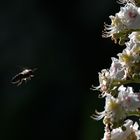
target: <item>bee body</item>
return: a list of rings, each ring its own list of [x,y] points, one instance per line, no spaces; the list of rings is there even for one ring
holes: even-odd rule
[[[13,77],[11,81],[12,84],[17,84],[17,86],[21,85],[24,80],[26,83],[27,80],[31,80],[32,77],[34,77],[33,73],[36,69],[31,70],[33,69],[26,69],[24,70],[18,74]]]

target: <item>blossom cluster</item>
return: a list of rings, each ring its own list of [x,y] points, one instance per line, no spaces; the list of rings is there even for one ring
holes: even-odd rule
[[[138,122],[131,119],[134,117],[140,118],[140,91],[135,91],[133,87],[129,86],[129,84],[140,84],[140,0],[119,0],[118,3],[122,5],[119,12],[114,15],[116,16],[108,16],[111,20],[111,24],[109,25],[105,23],[105,28],[103,32],[103,37],[107,38],[110,37],[114,42],[124,46],[122,52],[117,54],[117,57],[111,57],[112,62],[109,69],[103,69],[98,73],[99,77],[99,86],[92,88],[95,90],[100,90],[100,96],[105,99],[105,106],[102,112],[95,111],[95,114],[91,116],[96,120],[101,120],[102,118],[105,126],[105,132],[102,140],[119,140],[117,139],[126,140],[140,140],[140,132]]]

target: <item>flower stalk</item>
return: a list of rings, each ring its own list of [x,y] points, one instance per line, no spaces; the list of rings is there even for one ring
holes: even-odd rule
[[[129,86],[129,84],[140,84],[140,0],[119,0],[118,3],[122,5],[119,12],[114,15],[108,16],[111,20],[111,25],[104,23],[104,29],[102,37],[106,38],[110,37],[113,41],[119,45],[124,47],[121,53],[117,53],[117,57],[111,57],[112,62],[109,69],[103,69],[98,73],[99,79],[99,87],[92,86],[92,90],[98,90],[100,93],[100,97],[105,98],[105,103],[104,110],[101,112],[96,111],[91,117],[97,121],[102,120],[105,127],[105,131],[102,140],[140,140],[140,132],[138,122],[132,118],[130,119],[131,116],[135,117],[140,118],[140,91],[135,91],[133,86]]]

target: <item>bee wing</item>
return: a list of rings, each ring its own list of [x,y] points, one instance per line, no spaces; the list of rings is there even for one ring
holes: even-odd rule
[[[11,79],[11,83],[15,84],[19,82],[21,80],[22,76],[22,74],[18,74],[16,75]]]
[[[37,70],[39,68],[35,68],[31,70],[33,71],[33,72]]]

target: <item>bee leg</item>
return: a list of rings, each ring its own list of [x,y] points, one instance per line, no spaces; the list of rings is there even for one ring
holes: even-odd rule
[[[32,77],[34,77],[34,75],[29,76]]]
[[[28,79],[26,78],[25,78],[22,80],[25,81],[26,84]]]
[[[30,80],[31,80],[31,77],[29,77],[25,79],[27,80],[25,81]]]
[[[22,80],[20,80],[17,85],[18,86],[22,84]]]
[[[19,79],[18,81],[14,81],[13,83],[13,81],[10,83],[15,84],[16,84],[20,82]]]

